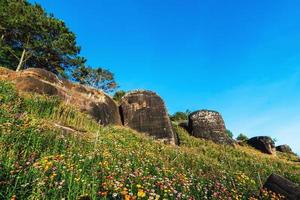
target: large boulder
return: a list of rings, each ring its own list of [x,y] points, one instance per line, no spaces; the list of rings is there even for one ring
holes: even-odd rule
[[[269,154],[276,154],[275,144],[271,137],[265,136],[256,136],[258,137],[254,137],[248,140],[247,139],[247,144],[259,150],[264,153]]]
[[[283,195],[285,198],[283,199],[294,200],[299,200],[300,198],[300,187],[295,184],[292,182],[276,174],[271,174],[265,183],[263,187],[266,190],[273,192],[277,194]]]
[[[152,137],[156,139],[164,141],[171,144],[178,144],[178,140],[174,133],[172,129],[171,123],[165,105],[163,101],[156,93],[149,91],[134,91],[129,93],[128,93],[121,99],[120,110],[121,115],[122,119],[124,125],[129,127],[140,132],[143,132]]]
[[[42,94],[54,96],[57,96],[66,103],[76,107],[80,110],[87,113],[93,117],[96,121],[103,125],[113,124],[117,125],[121,125],[121,121],[117,104],[113,100],[113,99],[101,91],[88,87],[73,83],[65,79],[58,78],[56,75],[48,71],[42,69],[34,68],[27,69],[19,72],[15,72],[4,68],[0,68],[0,80],[7,80],[11,81],[16,84],[16,89],[21,92],[25,92]]]
[[[284,153],[288,153],[292,154],[293,152],[290,146],[286,144],[284,145],[280,145],[276,147],[276,151],[283,152]]]
[[[198,138],[202,138],[208,140],[210,140],[216,143],[221,144],[233,145],[234,141],[227,135],[224,121],[222,117],[219,113],[215,111],[205,110],[201,110],[194,112],[189,115],[188,125],[188,129],[191,135]]]

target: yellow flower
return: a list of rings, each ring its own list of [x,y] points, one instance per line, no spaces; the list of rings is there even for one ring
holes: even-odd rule
[[[146,195],[146,193],[141,189],[139,189],[138,191],[138,195],[137,193],[138,197],[145,197]]]
[[[81,181],[80,180],[79,176],[78,178],[75,178],[76,183],[77,182]]]
[[[143,187],[139,184],[135,185],[138,187],[136,188],[140,188]]]
[[[51,181],[52,180],[58,175],[55,173],[53,173],[50,177]]]

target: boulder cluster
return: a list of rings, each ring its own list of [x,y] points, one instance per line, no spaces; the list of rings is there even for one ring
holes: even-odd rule
[[[140,132],[143,132],[156,139],[172,144],[178,144],[178,139],[176,135],[173,131],[170,119],[169,119],[167,110],[163,101],[157,94],[149,91],[136,91],[128,93],[122,99],[120,107],[116,103],[112,98],[101,91],[85,86],[73,83],[65,79],[59,78],[54,74],[45,70],[36,68],[32,68],[17,72],[4,68],[0,68],[0,80],[8,80],[14,83],[18,92],[25,92],[50,95],[51,96],[57,96],[67,104],[77,107],[80,110],[89,114],[101,125],[124,125]]]
[[[73,83],[63,78],[59,78],[54,74],[45,70],[37,68],[32,68],[17,72],[4,68],[0,68],[0,80],[8,80],[15,83],[17,90],[21,92],[29,92],[57,96],[67,104],[74,106],[90,115],[101,125],[122,125],[127,126],[137,131],[142,132],[154,138],[170,144],[179,144],[179,138],[173,130],[172,126],[164,101],[155,93],[150,91],[140,90],[130,92],[123,96],[119,105],[108,95],[101,91],[85,86]],[[192,136],[221,144],[234,146],[236,142],[226,134],[226,128],[225,123],[220,113],[209,110],[201,110],[191,113],[188,117],[188,121],[178,124],[187,130]],[[291,148],[287,145],[281,145],[276,148],[274,142],[270,137],[264,136],[261,136],[248,139],[247,144],[267,154],[274,154],[278,151],[288,153],[292,153]]]
[[[178,146],[180,142],[175,132],[173,131],[171,122],[164,101],[154,92],[142,90],[129,92],[122,98],[119,105],[108,95],[98,90],[85,86],[73,83],[63,78],[59,78],[54,74],[46,70],[35,68],[27,69],[19,72],[15,72],[5,68],[0,68],[0,80],[9,80],[15,84],[16,88],[20,93],[25,92],[43,94],[57,96],[66,103],[76,107],[80,110],[87,113],[95,119],[100,125],[123,125],[161,141]],[[220,113],[208,110],[201,110],[191,113],[188,117],[188,121],[178,123],[182,127],[191,135],[195,137],[211,141],[218,144],[234,146],[237,142],[228,136],[225,123]],[[267,189],[286,196],[290,199],[300,199],[300,188],[288,180],[273,173],[266,182],[264,186]],[[274,155],[278,151],[286,153],[293,153],[291,148],[287,145],[282,145],[275,147],[275,143],[270,137],[264,136],[257,136],[246,141],[247,144],[264,153]]]
[[[29,92],[57,96],[66,103],[76,107],[80,110],[87,113],[95,119],[100,125],[122,125],[127,126],[139,132],[142,132],[158,140],[171,144],[178,145],[180,141],[173,129],[164,101],[155,93],[150,91],[140,90],[130,92],[123,96],[119,105],[108,95],[101,91],[85,86],[73,83],[63,78],[59,78],[54,74],[45,70],[37,68],[31,68],[17,72],[4,68],[0,68],[0,80],[8,80],[14,83],[18,92]],[[195,137],[211,141],[218,144],[234,146],[237,143],[227,135],[225,123],[220,113],[209,110],[199,110],[192,113],[188,116],[188,121],[180,123],[179,126],[183,127],[191,135]],[[276,151],[287,153],[293,153],[291,149],[288,145],[282,145],[275,147],[275,143],[270,137],[264,136],[258,136],[247,140],[247,144],[264,153],[271,154],[276,154]]]

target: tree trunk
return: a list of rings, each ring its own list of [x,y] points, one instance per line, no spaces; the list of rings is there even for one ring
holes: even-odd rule
[[[21,68],[23,63],[26,51],[24,48],[23,51],[18,65],[16,70],[17,72],[20,71]]]

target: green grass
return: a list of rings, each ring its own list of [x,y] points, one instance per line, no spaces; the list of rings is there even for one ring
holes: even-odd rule
[[[181,142],[181,147],[165,145],[128,128],[120,127],[101,127],[87,115],[78,111],[74,108],[65,105],[56,98],[50,97],[33,95],[19,96],[11,84],[0,81],[0,199],[143,199],[248,199],[257,197],[261,185],[271,173],[276,172],[300,184],[300,165],[291,161],[293,158],[281,154],[276,157],[262,154],[255,150],[248,147],[239,147],[235,148],[223,146],[191,137],[182,129],[174,124],[174,129],[179,135]],[[73,128],[77,131],[67,131],[54,126],[54,123]]]

